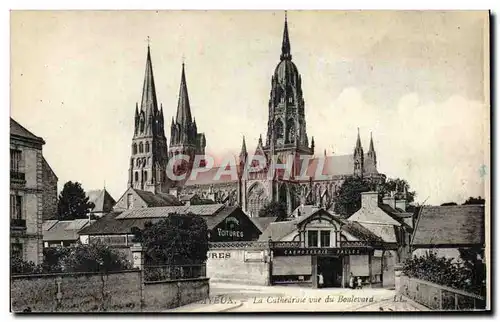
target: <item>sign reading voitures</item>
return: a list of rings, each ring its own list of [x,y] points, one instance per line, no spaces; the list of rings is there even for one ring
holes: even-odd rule
[[[370,253],[373,250],[370,248],[278,248],[273,250],[273,256],[297,256],[320,255],[361,255]]]

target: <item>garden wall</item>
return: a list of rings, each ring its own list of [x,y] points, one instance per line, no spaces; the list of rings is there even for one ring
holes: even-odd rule
[[[163,281],[145,282],[144,289],[144,309],[148,311],[160,311],[181,306],[208,298],[209,294],[209,278],[194,278],[192,279],[187,279],[167,281]]]

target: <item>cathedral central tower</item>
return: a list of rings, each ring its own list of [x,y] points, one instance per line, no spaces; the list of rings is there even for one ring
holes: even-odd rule
[[[271,86],[270,97],[268,106],[269,112],[268,125],[265,150],[267,154],[277,154],[282,160],[289,154],[308,154],[310,155],[314,153],[314,142],[310,147],[306,129],[306,125],[303,94],[301,84],[301,77],[296,66],[292,60],[290,40],[289,36],[287,19],[285,15],[285,20],[281,50],[280,61],[275,70],[271,80]]]

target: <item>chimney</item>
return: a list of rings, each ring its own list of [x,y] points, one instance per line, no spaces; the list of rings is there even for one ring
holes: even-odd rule
[[[398,199],[400,200],[396,200],[396,207],[404,211],[405,213],[406,211],[407,205],[407,201],[404,199]]]
[[[378,192],[374,191],[368,191],[370,192],[365,192],[361,193],[361,208],[364,208],[373,209],[378,207]]]

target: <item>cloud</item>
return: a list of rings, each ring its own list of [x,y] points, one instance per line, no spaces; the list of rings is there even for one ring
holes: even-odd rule
[[[482,103],[464,98],[458,95],[450,97],[442,102],[421,102],[417,93],[410,93],[401,97],[395,106],[379,106],[368,104],[363,98],[363,93],[359,89],[351,87],[343,90],[330,106],[323,108],[320,113],[311,115],[309,123],[314,125],[313,132],[317,135],[316,142],[321,151],[325,146],[331,154],[331,145],[336,153],[341,154],[351,153],[354,148],[357,127],[359,126],[364,150],[368,149],[370,131],[373,131],[374,141],[378,159],[378,170],[390,177],[399,177],[407,179],[412,187],[417,193],[417,200],[421,202],[428,198],[428,203],[435,204],[450,201],[461,202],[470,196],[484,196],[484,185],[479,170],[485,162],[485,145],[487,141],[485,129],[488,111]]]

